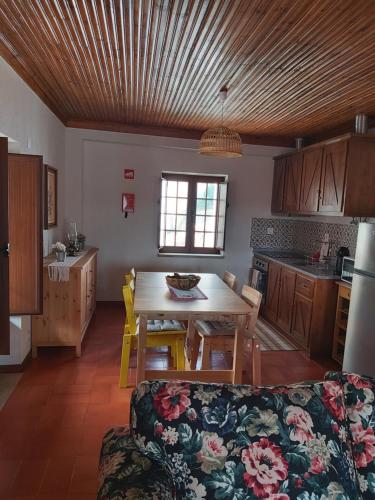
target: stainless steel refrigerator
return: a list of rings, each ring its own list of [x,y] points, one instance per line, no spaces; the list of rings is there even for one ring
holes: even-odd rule
[[[365,375],[375,376],[375,224],[361,223],[359,227],[356,252],[348,321],[343,364],[343,371],[353,372]]]

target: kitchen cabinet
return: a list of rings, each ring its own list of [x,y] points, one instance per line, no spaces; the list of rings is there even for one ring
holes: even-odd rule
[[[346,135],[303,148],[300,151],[274,158],[276,166],[273,199],[277,200],[271,208],[273,213],[338,215],[356,217],[375,217],[375,169],[368,167],[375,163],[375,136],[347,134]],[[285,165],[283,199],[281,197],[278,180],[280,176],[280,164],[283,159]]]
[[[338,292],[335,323],[333,338],[332,358],[342,365],[345,346],[347,323],[348,318],[351,294],[351,285],[342,281],[337,282],[338,288]]]
[[[277,312],[277,318],[276,323],[284,332],[289,333],[291,328],[294,300],[295,291],[296,273],[293,271],[285,267],[282,267],[280,276],[279,297]]]
[[[276,322],[277,318],[280,284],[281,270],[281,266],[270,261],[268,269],[268,277],[266,299],[266,305],[265,309],[266,317],[270,320]]]
[[[310,335],[312,314],[313,308],[313,304],[312,300],[308,299],[302,295],[296,292],[294,299],[293,321],[292,325],[291,334],[292,338],[305,348],[308,348]]]
[[[285,167],[285,184],[284,193],[283,208],[283,212],[289,213],[298,212],[300,195],[301,177],[302,170],[301,169],[301,163],[302,157],[298,154],[292,154],[286,158]]]
[[[321,174],[322,148],[318,148],[307,151],[303,154],[302,169],[302,175],[300,193],[299,212],[308,213],[313,213],[318,211],[319,205],[320,184]]]
[[[261,313],[272,325],[278,331],[290,340],[298,347],[306,352],[311,358],[331,357],[333,331],[336,301],[335,290],[335,280],[314,278],[275,261],[269,260],[268,275],[267,298],[265,306]]]
[[[97,259],[97,249],[91,249],[70,268],[69,281],[64,282],[50,281],[48,274],[48,264],[54,261],[53,257],[46,258],[43,267],[43,280],[44,284],[43,305],[43,315],[34,316],[32,320],[32,349],[33,357],[37,357],[37,348],[43,346],[74,346],[76,350],[76,355],[80,357],[82,341],[96,307],[96,281]]]
[[[271,207],[272,213],[283,213],[284,197],[285,178],[286,166],[286,162],[285,158],[275,159],[274,170],[273,183],[272,198]]]
[[[343,199],[345,183],[346,169],[347,141],[340,141],[335,143],[325,146],[323,150],[322,167],[319,206],[319,212],[323,212],[341,213],[343,206]]]

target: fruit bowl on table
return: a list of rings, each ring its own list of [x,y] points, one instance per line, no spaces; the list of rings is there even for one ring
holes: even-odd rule
[[[183,274],[174,273],[174,275],[167,275],[166,280],[167,284],[172,287],[181,290],[189,290],[197,286],[201,278],[200,276],[192,274],[182,275]]]

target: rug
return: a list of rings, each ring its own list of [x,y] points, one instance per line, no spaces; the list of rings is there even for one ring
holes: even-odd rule
[[[265,321],[258,319],[255,329],[256,330],[256,334],[259,339],[261,347],[261,351],[291,351],[300,350],[294,345],[284,337],[281,335],[267,323]]]

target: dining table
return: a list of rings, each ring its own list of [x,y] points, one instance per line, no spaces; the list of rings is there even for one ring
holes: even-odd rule
[[[206,298],[181,300],[176,298],[171,292],[166,282],[166,276],[174,273],[158,272],[137,272],[134,299],[134,309],[139,318],[139,323],[136,380],[137,384],[145,380],[162,379],[171,379],[210,382],[223,382],[239,384],[242,382],[243,357],[244,353],[244,331],[248,316],[251,310],[248,304],[243,300],[214,273],[199,273],[200,279],[198,287]],[[196,320],[235,321],[236,326],[234,344],[232,369],[220,370],[191,370],[189,360],[195,333],[194,323]],[[174,320],[187,321],[186,358],[185,370],[175,370],[167,369],[159,370],[145,368],[146,352],[147,320],[166,320]]]

